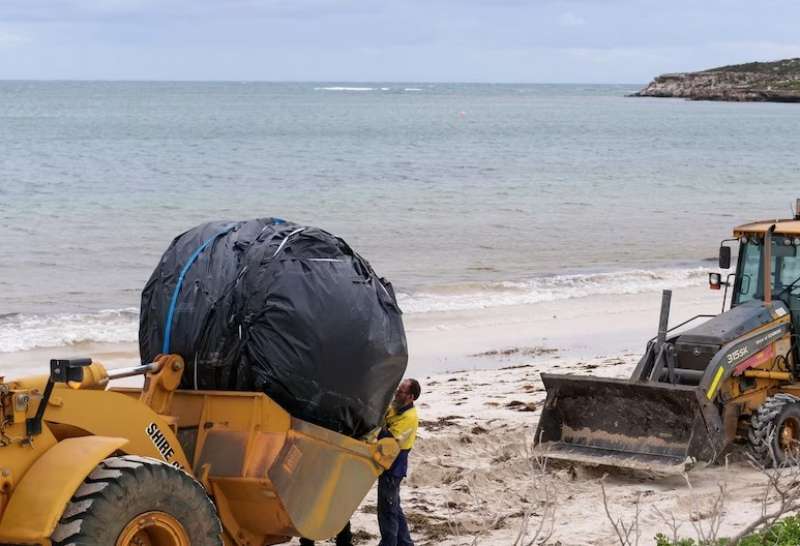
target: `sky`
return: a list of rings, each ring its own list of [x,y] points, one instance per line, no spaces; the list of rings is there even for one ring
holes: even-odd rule
[[[644,83],[659,73],[695,70],[733,63],[800,57],[800,3],[796,0],[396,0],[0,0],[0,79],[177,80],[375,82]]]

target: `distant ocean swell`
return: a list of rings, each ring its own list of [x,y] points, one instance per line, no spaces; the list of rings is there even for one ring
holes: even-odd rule
[[[538,277],[524,281],[448,284],[410,294],[400,292],[397,297],[404,313],[423,313],[441,311],[462,311],[503,306],[532,304],[600,295],[619,295],[652,292],[668,288],[678,288],[703,285],[708,272],[707,268],[679,269],[630,270],[615,272]],[[0,352],[13,352],[39,348],[64,346],[90,342],[109,343],[136,342],[138,334],[138,308],[126,308],[92,313],[40,315],[10,314],[0,315]]]
[[[382,87],[378,88],[374,87],[364,87],[342,86],[330,86],[328,87],[315,87],[314,91],[333,91],[356,92],[380,91],[411,92],[419,92],[424,89],[408,87],[402,88]]]

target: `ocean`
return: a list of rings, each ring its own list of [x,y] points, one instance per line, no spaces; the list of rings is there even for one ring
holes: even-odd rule
[[[273,216],[320,227],[344,238],[394,284],[406,313],[467,310],[589,296],[632,293],[703,284],[719,245],[734,225],[755,219],[790,216],[790,205],[800,194],[800,107],[791,104],[719,103],[625,97],[640,85],[505,85],[390,83],[286,83],[0,82],[0,353],[92,341],[119,342],[136,340],[140,290],[174,235],[207,220]]]

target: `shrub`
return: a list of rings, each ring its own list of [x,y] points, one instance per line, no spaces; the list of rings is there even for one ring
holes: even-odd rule
[[[800,516],[790,516],[779,521],[768,529],[742,538],[737,546],[795,546],[800,545]],[[721,539],[713,543],[700,543],[693,539],[685,538],[680,539],[676,542],[671,540],[660,532],[656,537],[656,546],[725,546],[730,544],[730,539]]]

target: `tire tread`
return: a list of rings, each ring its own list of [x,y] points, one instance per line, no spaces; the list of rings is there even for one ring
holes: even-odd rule
[[[773,443],[776,425],[775,420],[787,405],[800,402],[800,398],[786,393],[778,393],[768,398],[751,417],[751,424],[748,434],[749,445],[751,453],[758,463],[767,468],[771,467],[780,462]]]
[[[135,456],[118,456],[108,458],[101,462],[77,490],[68,504],[51,538],[53,546],[111,546],[96,537],[88,536],[88,529],[102,524],[102,514],[117,504],[126,500],[128,491],[135,491],[148,484],[158,484],[177,492],[192,509],[192,515],[203,519],[204,546],[222,546],[221,535],[222,530],[214,505],[200,484],[185,472],[158,460]]]

